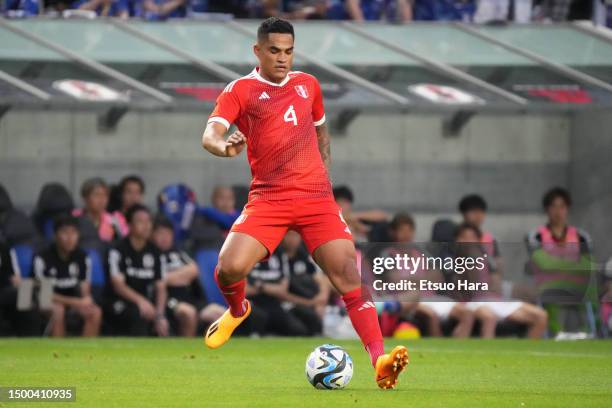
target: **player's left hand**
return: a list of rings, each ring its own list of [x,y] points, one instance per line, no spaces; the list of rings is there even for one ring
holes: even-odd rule
[[[241,131],[237,130],[229,136],[226,142],[226,155],[229,157],[233,157],[239,154],[243,150],[246,145],[247,140],[245,135]]]

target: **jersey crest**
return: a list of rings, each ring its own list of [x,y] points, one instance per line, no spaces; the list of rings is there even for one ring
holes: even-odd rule
[[[305,99],[309,98],[308,97],[308,93],[307,88],[303,85],[297,85],[294,87],[298,95]]]

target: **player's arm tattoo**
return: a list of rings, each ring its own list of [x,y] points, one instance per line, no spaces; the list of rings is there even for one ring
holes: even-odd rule
[[[321,157],[329,173],[331,163],[330,140],[329,133],[325,124],[316,127],[319,151],[320,151]]]

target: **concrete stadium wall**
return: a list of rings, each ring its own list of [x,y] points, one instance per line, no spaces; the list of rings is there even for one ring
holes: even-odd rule
[[[564,116],[496,116],[476,115],[456,138],[442,137],[442,122],[439,116],[408,115],[403,117],[387,117],[361,115],[351,126],[348,137],[335,140],[332,145],[333,175],[336,183],[346,183],[354,187],[359,204],[366,206],[399,207],[415,210],[440,211],[454,211],[459,198],[466,193],[477,192],[485,195],[493,212],[539,212],[539,198],[544,190],[554,184],[567,184],[567,167],[569,159],[569,121]]]
[[[432,223],[441,216],[456,217],[457,200],[464,194],[474,192],[482,193],[490,203],[491,215],[486,225],[502,242],[521,243],[525,233],[543,220],[540,208],[540,196],[550,185],[570,185],[570,167],[575,174],[588,171],[581,166],[582,150],[572,154],[571,122],[567,116],[500,116],[476,115],[456,138],[442,137],[442,117],[435,115],[380,116],[363,114],[350,124],[345,136],[335,136],[332,141],[333,177],[334,185],[349,184],[356,193],[356,207],[411,211],[417,216],[419,240],[429,240]],[[250,174],[245,156],[231,160],[213,157],[200,148],[200,138],[206,116],[193,114],[127,113],[113,133],[100,133],[97,128],[97,116],[90,113],[63,113],[11,111],[0,120],[0,181],[7,189],[17,205],[27,210],[32,208],[42,185],[51,181],[63,182],[72,190],[79,204],[78,190],[82,181],[93,176],[101,176],[113,183],[128,172],[142,174],[148,187],[147,201],[153,205],[156,193],[167,183],[183,182],[193,187],[202,203],[206,203],[215,184],[249,184]],[[507,258],[523,258],[521,244]],[[520,269],[521,260],[508,269]],[[590,190],[597,197],[598,189]],[[588,117],[583,124],[588,128]]]
[[[584,112],[576,115],[572,123],[572,128],[570,166],[570,185],[574,200],[573,222],[587,230],[593,239],[596,254],[601,262],[612,256],[612,242],[610,238],[612,231],[612,120],[610,113],[600,112]]]
[[[442,121],[439,116],[408,115],[403,117],[360,115],[348,128],[347,136],[335,137],[332,142],[333,178],[335,184],[349,184],[355,191],[359,206],[434,212],[454,211],[458,198],[465,193],[479,192],[489,199],[493,212],[539,212],[539,200],[543,190],[554,184],[567,185],[570,150],[570,121],[562,116],[475,116],[458,137],[445,139],[441,134]],[[114,133],[104,134],[97,131],[96,115],[82,113],[10,112],[0,122],[0,181],[7,187],[17,204],[31,207],[41,186],[47,181],[61,181],[75,191],[83,180],[94,175],[101,175],[113,182],[128,171],[143,174],[149,187],[150,199],[165,184],[182,180],[195,189],[201,199],[207,199],[215,183],[249,183],[250,176],[245,156],[231,160],[213,157],[201,149],[200,142],[205,116],[192,114],[156,114],[130,113],[125,116]]]

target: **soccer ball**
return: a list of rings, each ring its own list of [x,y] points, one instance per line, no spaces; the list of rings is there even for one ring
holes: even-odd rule
[[[349,383],[353,374],[353,363],[351,358],[345,350],[337,345],[325,344],[314,349],[307,359],[305,367],[306,376],[309,382],[315,387],[319,389],[342,389]]]

